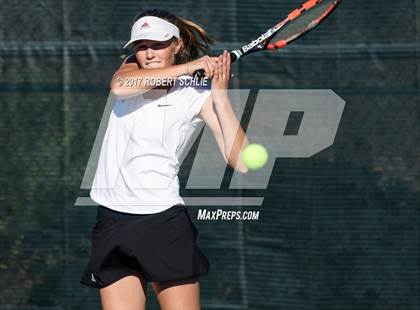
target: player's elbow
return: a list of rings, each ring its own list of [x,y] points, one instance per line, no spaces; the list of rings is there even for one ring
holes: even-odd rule
[[[229,163],[228,161],[229,166],[233,168],[234,170],[243,174],[247,173],[250,170],[242,163]]]
[[[225,159],[228,165],[234,169],[234,170],[239,172],[243,174],[247,173],[249,170],[242,159],[242,153],[238,154],[240,155],[233,155],[229,157],[229,159],[228,160],[226,156]]]
[[[133,93],[133,91],[129,89],[125,88],[121,86],[117,83],[111,83],[111,85],[110,89],[112,94],[116,97],[122,99],[126,99],[131,97],[137,94],[140,94],[140,92]]]
[[[236,168],[235,170],[243,174],[247,173],[249,171],[247,167],[242,167],[240,168]]]
[[[114,96],[119,97],[123,97],[123,90],[122,92],[120,88],[117,88],[111,87],[111,92]]]
[[[118,97],[122,95],[122,89],[119,83],[113,79],[110,84],[110,89],[112,94]]]

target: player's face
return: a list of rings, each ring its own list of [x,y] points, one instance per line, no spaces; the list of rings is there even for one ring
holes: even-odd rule
[[[136,56],[137,60],[142,68],[146,69],[161,68],[167,67],[173,65],[175,61],[175,55],[179,50],[181,46],[181,40],[174,38],[166,41],[142,40],[135,42]]]

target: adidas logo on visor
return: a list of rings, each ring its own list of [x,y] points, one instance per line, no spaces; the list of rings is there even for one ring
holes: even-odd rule
[[[149,24],[146,22],[142,24],[141,29],[146,28],[150,28]]]

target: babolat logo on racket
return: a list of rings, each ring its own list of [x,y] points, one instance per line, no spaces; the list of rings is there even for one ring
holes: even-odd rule
[[[255,52],[266,50],[277,50],[285,47],[304,35],[317,26],[329,16],[339,4],[341,0],[310,0],[288,14],[284,19],[280,21],[256,39],[238,49],[230,51],[231,63],[235,63],[238,59]],[[193,75],[204,76],[204,71],[198,72],[199,70]]]
[[[242,47],[242,51],[245,53],[263,41],[270,37],[273,33],[273,29],[270,29],[265,33],[260,36],[260,37],[255,40],[254,40],[250,43],[249,44]]]

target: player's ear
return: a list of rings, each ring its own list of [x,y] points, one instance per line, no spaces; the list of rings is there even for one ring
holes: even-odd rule
[[[178,54],[180,52],[183,46],[183,42],[181,38],[175,38],[175,48],[176,46],[175,53]]]

